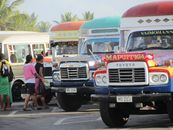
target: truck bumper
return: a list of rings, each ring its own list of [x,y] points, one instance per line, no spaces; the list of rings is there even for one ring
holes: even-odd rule
[[[77,92],[75,93],[69,93],[72,94],[78,94],[76,93],[85,94],[94,94],[95,92],[95,91],[94,87],[77,87],[76,90],[77,88]],[[51,87],[51,91],[54,92],[62,93],[66,93],[66,89],[68,88],[72,88],[72,87]],[[73,87],[73,89],[74,88],[76,87]]]
[[[105,101],[108,102],[113,103],[117,103],[117,97],[120,96],[132,96],[132,103],[140,103],[154,101],[170,101],[171,99],[171,93],[160,93],[158,94],[142,94],[128,95],[130,94],[122,95],[102,95],[92,94],[91,96],[91,100],[97,102]],[[125,103],[127,102],[122,102]]]
[[[54,81],[50,83],[51,87],[80,87],[84,86],[89,87],[94,87],[94,81],[93,80],[81,81],[77,81],[73,80],[75,81]]]
[[[63,81],[65,82],[61,81],[57,82],[52,82],[51,84],[51,88],[52,92],[56,92],[63,93],[67,91],[65,90],[69,88],[73,88],[77,89],[77,92],[75,93],[93,94],[95,93],[95,89],[93,80],[90,80],[86,81]]]

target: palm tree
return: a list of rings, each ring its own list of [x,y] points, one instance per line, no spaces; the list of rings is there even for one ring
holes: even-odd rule
[[[51,25],[49,22],[46,22],[42,21],[38,23],[37,26],[40,32],[48,32]]]
[[[65,14],[61,15],[61,22],[75,21],[79,20],[78,19],[77,15],[72,15],[72,13],[70,12],[66,12]]]
[[[11,21],[8,20],[16,14],[16,9],[22,2],[23,4],[23,0],[16,0],[11,3],[10,2],[9,0],[0,0],[0,30],[8,30],[8,27]]]
[[[22,14],[19,12],[17,12],[14,16],[9,19],[11,21],[9,27],[8,25],[8,30],[23,31],[37,31],[39,30],[36,25],[37,25],[37,17],[34,13],[30,15],[24,13]]]
[[[94,13],[89,12],[91,11],[86,11],[86,12],[81,15],[83,15],[83,19],[86,20],[90,20],[94,19]]]

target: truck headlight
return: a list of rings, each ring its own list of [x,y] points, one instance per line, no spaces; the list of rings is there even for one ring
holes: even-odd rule
[[[150,73],[150,85],[156,85],[167,84],[169,81],[168,74],[164,72],[154,72]]]
[[[58,70],[57,72],[55,71],[52,76],[53,80],[58,80],[59,82],[60,78],[60,72]]]
[[[159,75],[153,75],[152,77],[152,81],[157,82],[159,81]]]
[[[99,86],[107,86],[108,80],[107,75],[105,74],[97,74],[95,81],[96,81],[96,85]]]
[[[102,77],[102,82],[106,84],[107,82],[107,77],[105,76]]]
[[[96,76],[96,84],[100,84],[102,80],[100,75]]]
[[[160,75],[160,79],[162,82],[166,82],[168,77],[166,75],[162,74]]]

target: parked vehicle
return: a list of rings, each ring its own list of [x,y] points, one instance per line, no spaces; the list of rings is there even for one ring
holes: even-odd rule
[[[34,57],[35,54],[41,53],[41,51],[47,51],[48,48],[47,47],[49,44],[49,38],[48,34],[44,33],[31,32],[19,31],[0,31],[0,51],[5,54],[6,57],[12,66],[13,71],[15,76],[15,78],[12,82],[12,91],[13,99],[14,101],[18,101],[22,99],[21,96],[21,88],[23,83],[24,85],[23,72],[23,67],[25,60],[26,55],[30,54]]]
[[[59,24],[56,25],[51,28],[50,34],[50,38],[52,50],[52,55],[53,61],[59,63],[62,57],[70,57],[77,56],[78,52],[78,48],[79,34],[79,30],[81,25],[84,24],[85,21],[76,21],[74,22],[66,22]]]
[[[62,58],[60,62],[59,69],[53,73],[53,85],[52,90],[54,90],[57,94],[57,98],[61,107],[66,111],[76,111],[80,108],[82,104],[87,104],[90,99],[90,95],[94,93],[95,93],[93,77],[93,75],[95,71],[98,67],[95,66],[95,63],[100,61],[102,56],[103,55],[107,53],[112,53],[118,48],[119,42],[119,35],[120,17],[107,17],[109,18],[104,18],[92,20],[88,22],[87,22],[80,27],[80,37],[78,51],[79,52],[78,56],[74,57],[66,57]]]
[[[148,3],[136,6],[131,8],[125,12],[122,18],[121,31],[121,41],[127,41],[126,45],[124,42],[121,45],[126,52],[122,52],[117,54],[109,54],[105,56],[105,60],[106,68],[101,70],[97,70],[95,74],[96,94],[92,95],[92,99],[99,102],[100,106],[100,111],[101,117],[103,121],[107,126],[112,127],[120,127],[124,126],[127,122],[130,114],[139,112],[143,107],[150,108],[150,110],[155,110],[152,112],[163,113],[168,113],[171,121],[173,122],[173,94],[172,96],[173,89],[173,85],[172,81],[173,73],[173,28],[172,22],[173,16],[173,1],[163,1],[161,2],[156,2]]]

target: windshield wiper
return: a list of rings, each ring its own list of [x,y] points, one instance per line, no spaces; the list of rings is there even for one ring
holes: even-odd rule
[[[158,50],[156,49],[162,50],[169,49],[173,49],[173,48],[170,48],[166,47],[168,48],[158,47],[152,47],[148,48],[140,48],[130,49],[127,51],[136,51],[149,50]]]
[[[112,51],[110,52],[92,52],[95,54],[104,54],[115,53]]]
[[[146,50],[146,48],[137,48],[133,49],[129,49],[128,51],[139,51]]]

